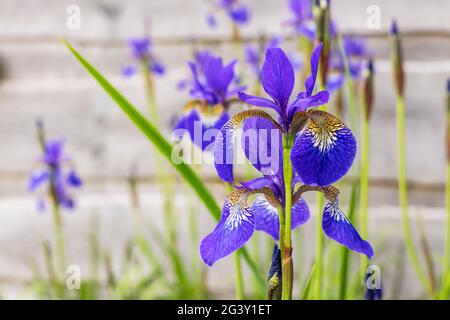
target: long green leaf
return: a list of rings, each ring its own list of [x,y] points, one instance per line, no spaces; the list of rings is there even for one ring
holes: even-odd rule
[[[176,153],[172,154],[172,146],[162,135],[153,124],[149,123],[139,112],[134,106],[130,103],[86,60],[70,45],[67,41],[63,40],[64,43],[77,59],[119,106],[133,122],[146,136],[155,146],[160,153],[168,160],[181,175],[187,183],[189,183],[211,213],[217,220],[220,216],[220,208],[211,194],[191,167],[186,164],[180,159]]]
[[[192,187],[194,191],[215,219],[219,221],[221,209],[220,208],[212,195],[192,168],[181,160],[177,154],[172,155],[172,146],[154,126],[146,120],[132,104],[113,86],[83,57],[64,39],[61,40],[82,65],[119,106],[131,120],[155,146],[158,151],[170,162],[188,184]],[[259,280],[261,286],[265,286],[265,279],[257,272],[255,263],[245,249],[241,248],[242,255],[252,271]]]

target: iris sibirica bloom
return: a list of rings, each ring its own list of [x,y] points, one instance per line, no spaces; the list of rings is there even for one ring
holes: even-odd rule
[[[132,64],[127,65],[122,69],[122,74],[127,77],[131,76],[138,72],[139,68],[143,66],[148,69],[151,73],[158,75],[163,75],[165,72],[165,67],[155,56],[152,51],[152,46],[151,41],[147,36],[142,38],[135,38],[128,41],[132,56],[140,65]]]
[[[207,150],[208,146],[211,146],[215,140],[215,134],[229,119],[228,108],[233,101],[237,101],[236,97],[238,91],[244,89],[235,85],[236,78],[234,72],[235,60],[225,65],[220,57],[215,56],[207,52],[202,52],[197,54],[196,59],[196,63],[190,61],[189,65],[192,75],[190,95],[195,99],[186,104],[184,112],[175,127],[174,130],[188,134],[192,141],[203,150]],[[211,133],[211,136],[206,137],[207,132]]]
[[[367,46],[366,39],[350,37],[347,36],[343,38],[343,47],[346,59],[347,59],[350,76],[351,80],[357,80],[362,79],[363,71],[367,60],[371,54]],[[330,68],[327,80],[327,89],[330,91],[334,91],[340,88],[343,84],[345,80],[345,69],[343,56],[340,50],[336,50],[332,52],[330,59]]]
[[[220,9],[225,11],[233,23],[239,25],[243,25],[248,23],[250,19],[250,13],[247,7],[243,5],[237,0],[218,0],[215,2],[215,6]],[[217,21],[215,15],[210,12],[207,16],[207,23],[211,28],[215,28],[217,25]]]
[[[295,228],[306,222],[309,217],[309,209],[301,194],[307,191],[323,192],[328,202],[323,209],[323,231],[332,239],[356,252],[372,257],[373,250],[369,243],[362,239],[339,207],[338,195],[339,191],[331,185],[347,173],[354,159],[356,152],[356,141],[350,129],[332,114],[312,108],[328,103],[329,91],[314,92],[322,44],[313,49],[311,60],[311,75],[305,80],[305,91],[299,93],[293,101],[289,102],[294,86],[295,79],[293,66],[283,51],[278,48],[267,49],[265,60],[261,73],[263,88],[272,99],[253,96],[240,92],[239,96],[242,101],[251,105],[274,110],[278,116],[277,120],[261,109],[252,109],[239,113],[226,122],[217,136],[214,148],[215,166],[220,178],[230,183],[234,181],[233,173],[234,135],[239,124],[244,121],[244,134],[241,143],[246,156],[252,164],[262,174],[258,178],[241,183],[225,200],[220,221],[214,230],[201,241],[200,252],[205,263],[211,266],[219,259],[224,257],[243,246],[250,238],[255,230],[260,230],[269,234],[275,239],[280,238],[280,212],[289,212],[291,228]],[[260,194],[251,206],[247,203],[251,194]]]
[[[71,165],[70,158],[63,153],[63,140],[51,140],[47,142],[46,141],[44,154],[38,160],[39,167],[32,170],[29,182],[29,190],[33,192],[38,190],[40,187],[47,186],[50,191],[50,195],[55,202],[60,206],[70,209],[74,208],[74,201],[71,195],[71,189],[81,187],[82,182]],[[41,197],[38,204],[38,209],[44,209],[45,205],[44,201]]]
[[[294,27],[297,34],[305,36],[308,39],[312,41],[316,39],[316,27],[312,10],[312,0],[288,0],[289,8],[293,16],[292,19],[288,20],[287,24],[291,25]]]

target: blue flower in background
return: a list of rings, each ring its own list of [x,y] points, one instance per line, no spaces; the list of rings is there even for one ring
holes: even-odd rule
[[[293,16],[292,19],[288,20],[286,24],[293,26],[295,30],[298,35],[302,35],[312,41],[316,38],[316,27],[312,10],[312,0],[288,0],[289,8]]]
[[[155,56],[152,51],[151,40],[147,37],[142,38],[133,38],[128,41],[128,45],[131,51],[132,56],[138,64],[129,64],[123,67],[122,73],[125,77],[129,77],[135,74],[142,66],[142,64],[147,65],[149,70],[154,74],[159,75],[163,75],[165,72],[165,67]]]
[[[367,60],[370,57],[371,53],[368,48],[366,39],[346,36],[343,39],[343,46],[349,69],[350,77],[353,80],[358,80],[362,78],[363,71]],[[345,67],[342,52],[339,50],[333,50],[330,59],[330,69],[327,81],[327,89],[330,91],[335,91],[341,87],[345,80]]]
[[[228,16],[234,24],[239,25],[243,25],[248,23],[250,19],[250,12],[248,8],[240,3],[238,0],[219,0],[215,2],[215,7],[226,12]],[[211,28],[215,28],[217,25],[217,19],[213,13],[207,13],[207,23]]]
[[[260,76],[260,69],[263,61],[263,57],[264,53],[267,49],[280,46],[282,41],[281,37],[273,37],[264,45],[255,45],[249,44],[245,46],[245,61],[251,66],[252,70],[256,75]]]
[[[203,150],[206,150],[208,146],[212,146],[216,136],[207,137],[209,139],[204,139],[205,133],[210,129],[220,129],[229,119],[228,108],[230,104],[236,96],[238,91],[244,88],[239,86],[234,86],[236,78],[234,71],[234,67],[237,61],[235,60],[225,65],[220,57],[213,55],[206,51],[196,53],[196,62],[190,62],[189,65],[191,71],[192,77],[191,81],[187,83],[190,87],[190,95],[194,100],[190,101],[185,107],[184,113],[179,120],[174,129],[178,131],[182,129],[184,133],[188,133],[192,141]]]
[[[294,170],[292,182],[292,189],[301,184],[293,196],[291,228],[296,228],[307,221],[309,217],[309,208],[301,196],[304,191],[322,191],[328,201],[323,210],[323,231],[332,239],[356,252],[372,257],[373,250],[369,243],[361,238],[339,207],[338,190],[331,185],[347,173],[356,155],[356,141],[350,129],[338,119],[327,112],[310,109],[327,103],[330,95],[327,91],[314,92],[322,44],[314,49],[311,59],[311,74],[305,81],[306,91],[299,93],[296,99],[289,103],[295,81],[294,68],[286,55],[280,48],[271,48],[267,50],[264,64],[261,73],[263,88],[272,100],[239,92],[239,98],[250,105],[273,109],[278,115],[278,121],[274,120],[269,114],[260,109],[251,109],[237,114],[224,124],[216,138],[214,148],[214,158],[216,170],[221,179],[230,183],[234,182],[233,169],[234,135],[238,125],[244,121],[242,145],[245,155],[252,165],[261,173],[260,177],[241,183],[225,200],[220,221],[214,230],[201,241],[200,252],[205,263],[211,266],[218,260],[230,254],[244,245],[250,238],[255,230],[260,230],[269,234],[276,240],[279,236],[279,226],[278,211],[285,206],[285,184],[282,140],[284,136],[293,140],[290,157]],[[248,197],[253,194],[260,194],[250,207],[248,204]],[[265,131],[266,137],[261,136]]]
[[[46,191],[48,191],[51,197],[55,199],[60,206],[70,209],[74,208],[74,201],[70,190],[82,187],[82,182],[75,170],[71,167],[70,158],[63,153],[63,140],[50,140],[45,145],[45,150],[43,155],[38,160],[38,168],[33,169],[30,176],[28,189],[32,192],[39,191],[37,190],[47,185]],[[40,198],[38,204],[38,209],[45,209],[45,204],[43,198]]]

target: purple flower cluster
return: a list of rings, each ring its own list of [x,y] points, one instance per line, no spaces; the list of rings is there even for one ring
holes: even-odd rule
[[[136,38],[128,40],[128,45],[131,51],[132,58],[139,64],[134,63],[132,64],[125,65],[122,70],[122,74],[127,77],[134,75],[139,69],[142,65],[147,66],[149,70],[154,74],[159,75],[163,75],[165,72],[165,67],[157,58],[152,51],[152,47],[150,38],[146,37],[141,38]]]
[[[63,153],[63,146],[64,144],[62,140],[51,140],[45,143],[45,147],[44,154],[38,158],[38,167],[32,170],[29,181],[29,191],[34,192],[46,186],[44,194],[45,196],[49,194],[60,206],[70,209],[73,209],[75,204],[71,193],[72,189],[80,188],[83,185],[81,180],[71,165],[70,158]],[[38,203],[38,208],[42,210],[45,209],[45,205],[44,196],[41,195]]]
[[[247,7],[243,5],[237,0],[219,0],[215,2],[215,7],[220,10],[222,10],[226,12],[231,21],[237,25],[243,25],[249,22],[250,18],[250,12]],[[207,14],[207,22],[210,27],[214,29],[217,25],[217,21],[216,16],[212,13]]]

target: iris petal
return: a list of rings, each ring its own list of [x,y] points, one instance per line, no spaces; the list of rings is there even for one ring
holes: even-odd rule
[[[279,227],[280,229],[278,214],[277,209],[267,201],[265,197],[258,197],[254,202],[252,208],[255,218],[255,229],[261,231],[265,232],[272,236],[275,240],[279,240]],[[310,215],[308,206],[304,200],[300,199],[292,208],[292,213],[291,228],[294,229],[303,224],[308,220]]]
[[[370,260],[374,253],[373,249],[367,241],[363,240],[339,207],[337,201],[326,203],[323,212],[322,226],[325,233],[328,237],[352,250],[366,255]]]
[[[211,266],[218,260],[230,254],[243,246],[250,238],[254,232],[255,226],[254,214],[246,204],[246,198],[243,202],[242,199],[233,199],[237,193],[235,191],[233,194],[226,198],[222,211],[221,219],[215,229],[201,241],[200,248],[200,253],[202,258],[207,265]]]
[[[306,79],[305,84],[306,91],[308,96],[311,96],[314,89],[315,84],[317,76],[320,57],[322,47],[322,43],[320,43],[320,44],[316,46],[312,53],[310,62],[311,66],[311,75]]]
[[[275,123],[272,117],[267,113],[261,110],[252,109],[240,113],[234,116],[223,125],[216,137],[214,145],[214,159],[216,171],[221,179],[230,183],[234,181],[233,174],[234,146],[234,134],[237,127],[241,122],[249,118],[253,117],[266,118]]]
[[[279,48],[269,48],[266,52],[265,61],[262,69],[261,78],[264,89],[282,108],[286,106],[292,92],[295,80],[294,70],[292,65],[285,53]]]
[[[338,180],[347,173],[351,166],[356,154],[356,141],[350,129],[338,119],[330,114],[322,111],[314,111],[309,113],[310,116],[303,130],[297,134],[291,153],[291,159],[294,169],[305,184],[312,185],[327,186]]]
[[[211,131],[207,131],[214,129],[218,131],[229,119],[229,114],[225,110],[215,115],[211,114],[205,115],[201,114],[199,110],[193,109],[186,115],[180,118],[174,129],[175,130],[182,129],[186,130],[186,134],[188,134],[192,142],[204,151],[210,150],[214,144],[216,138],[217,132]]]
[[[241,143],[245,154],[250,163],[259,171],[264,175],[282,175],[281,171],[282,167],[282,139],[280,131],[274,125],[271,120],[257,117],[245,120],[243,129],[243,133]]]
[[[250,105],[257,106],[265,108],[269,108],[273,109],[278,112],[277,113],[281,114],[281,111],[278,105],[277,105],[273,102],[267,99],[259,97],[246,94],[243,92],[239,92],[239,99],[246,103]]]
[[[49,176],[49,174],[47,170],[33,170],[31,174],[28,187],[29,191],[33,191],[37,189],[41,184],[48,180]]]

